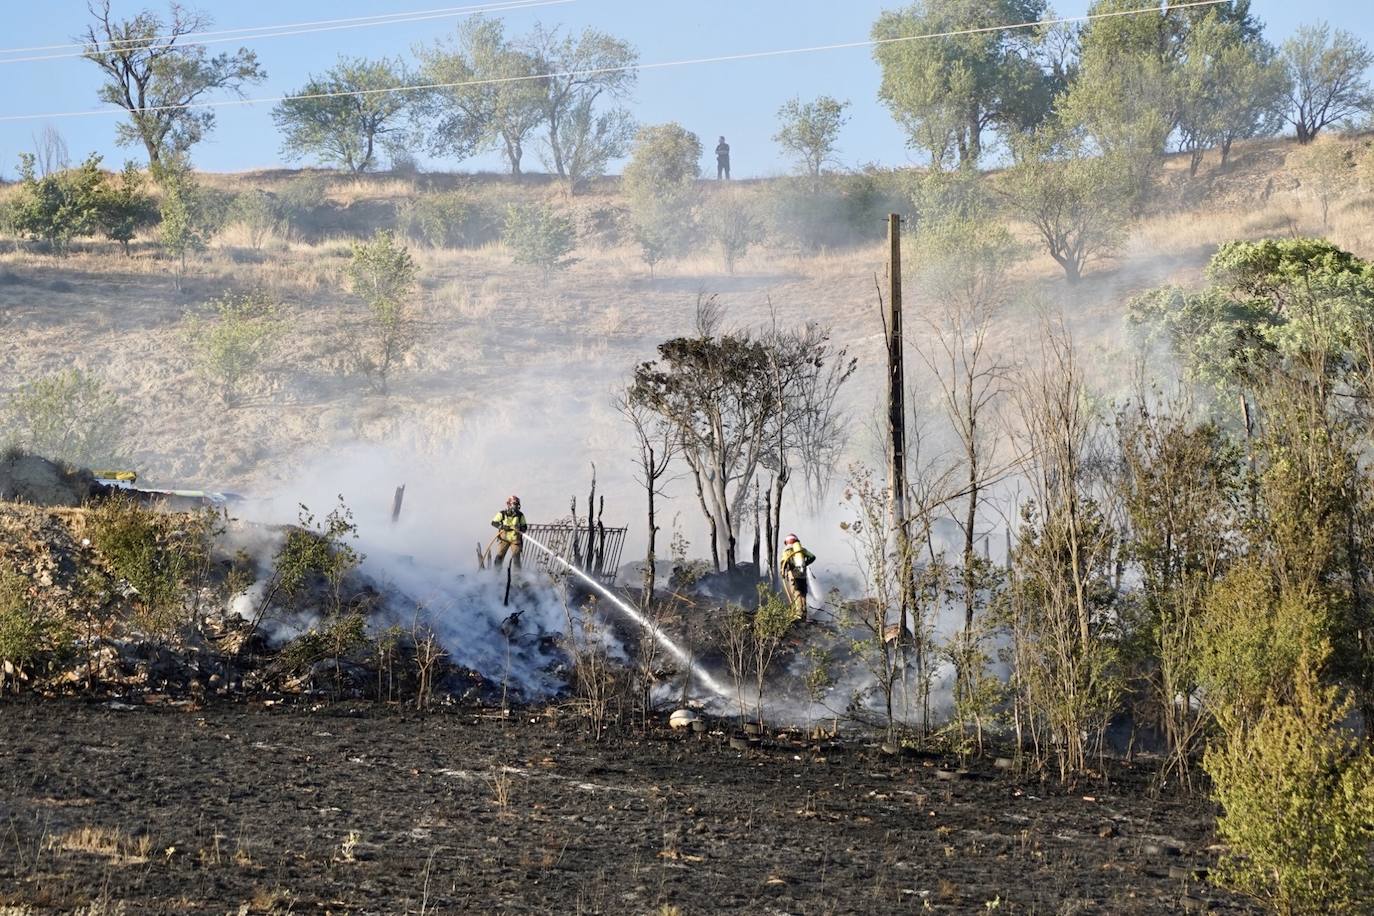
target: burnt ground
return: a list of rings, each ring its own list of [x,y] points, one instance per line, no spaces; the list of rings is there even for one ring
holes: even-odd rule
[[[1111,777],[1068,788],[976,763],[966,775],[942,773],[938,758],[889,756],[857,740],[825,746],[774,736],[757,749],[733,750],[723,734],[659,733],[592,744],[573,722],[534,712],[508,723],[479,710],[419,714],[368,705],[264,708],[264,704],[120,708],[91,701],[0,702],[0,911],[140,913],[632,913],[637,914],[962,912],[1067,913],[1167,913],[1191,910],[1249,911],[1246,904],[1197,880],[1212,860],[1212,809],[1197,799],[1150,792],[1150,770],[1119,767]]]

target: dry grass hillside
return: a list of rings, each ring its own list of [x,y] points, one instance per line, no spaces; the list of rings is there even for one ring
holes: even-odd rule
[[[616,229],[621,201],[611,179],[569,200],[559,186],[530,179],[517,185],[495,177],[368,176],[275,172],[204,176],[207,186],[236,193],[253,188],[317,199],[310,222],[273,230],[255,249],[241,227],[226,227],[193,262],[182,292],[174,288],[171,265],[150,238],[140,239],[126,258],[113,243],[84,242],[60,259],[8,241],[0,242],[0,306],[7,345],[0,349],[0,400],[29,380],[75,365],[104,375],[130,412],[127,461],[153,481],[258,490],[309,477],[354,443],[376,444],[421,461],[441,480],[492,500],[517,485],[561,507],[595,460],[612,479],[629,473],[624,427],[610,405],[610,392],[637,362],[653,357],[656,342],[691,329],[697,295],[717,293],[735,325],[814,320],[827,324],[867,369],[854,390],[855,410],[866,413],[879,395],[873,383],[882,347],[874,280],[885,268],[881,240],[805,255],[774,242],[754,249],[729,274],[711,249],[660,265],[652,280],[632,243]],[[1018,296],[994,336],[1012,356],[1024,355],[1037,301],[1061,308],[1102,380],[1121,372],[1125,306],[1132,294],[1162,283],[1196,284],[1216,244],[1230,239],[1322,233],[1320,208],[1286,162],[1296,147],[1285,140],[1239,146],[1225,170],[1210,161],[1191,179],[1181,158],[1167,162],[1152,211],[1139,221],[1116,258],[1092,265],[1081,285],[1070,288],[1053,262],[1038,251],[1017,269]],[[422,331],[386,397],[370,392],[364,381],[341,370],[364,306],[344,288],[351,240],[395,221],[397,210],[419,195],[456,189],[496,213],[508,202],[547,199],[573,211],[579,230],[578,262],[546,280],[539,271],[515,265],[491,227],[475,226],[470,248],[413,246],[422,274],[416,305]],[[186,344],[187,319],[227,290],[263,288],[281,299],[290,323],[283,345],[237,407],[226,408],[199,376]],[[1353,183],[1331,210],[1327,236],[1359,254],[1374,257],[1374,198]],[[921,341],[921,291],[908,286],[911,332]],[[740,182],[728,192],[766,196],[769,184]],[[704,207],[726,188],[703,181]],[[384,462],[358,470],[385,476]]]

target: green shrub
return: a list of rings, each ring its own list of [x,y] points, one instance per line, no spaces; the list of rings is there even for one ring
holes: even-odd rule
[[[105,177],[99,167],[101,158],[93,153],[81,166],[52,173],[39,178],[35,171],[35,161],[32,154],[21,154],[20,186],[11,199],[9,219],[14,230],[20,236],[45,241],[59,254],[66,253],[73,238],[93,235],[100,229],[101,198],[105,188]]]
[[[1280,914],[1367,914],[1374,895],[1374,752],[1341,724],[1351,708],[1336,689],[1321,687],[1315,674],[1305,664],[1295,678],[1293,702],[1269,707],[1251,729],[1235,731],[1205,755],[1204,766],[1213,780],[1215,797],[1224,810],[1217,829],[1229,847],[1214,875],[1218,883],[1262,900]]]
[[[423,194],[401,202],[396,209],[396,229],[399,234],[414,242],[436,248],[460,248],[475,247],[495,237],[498,233],[485,209],[458,190]]]
[[[90,518],[92,542],[115,575],[134,589],[135,624],[149,636],[166,637],[187,619],[187,606],[196,589],[205,582],[210,561],[210,543],[214,529],[211,513],[192,517],[164,514],[143,506],[130,497],[117,496],[100,503],[92,512]]]
[[[390,372],[415,342],[416,330],[410,301],[417,283],[418,269],[407,248],[398,242],[392,232],[378,231],[371,241],[355,244],[347,271],[352,291],[367,304],[369,316],[361,336],[354,341],[355,363],[381,393],[386,394]]]
[[[1327,611],[1316,595],[1281,593],[1266,568],[1243,563],[1218,582],[1205,600],[1202,625],[1197,638],[1197,673],[1209,714],[1226,731],[1241,731],[1258,720],[1265,709],[1276,700],[1285,700],[1298,664],[1305,655],[1324,654]]]
[[[284,329],[279,305],[266,293],[259,292],[229,294],[209,304],[214,310],[213,317],[206,319],[192,317],[188,321],[188,340],[197,357],[198,367],[203,377],[214,386],[225,404],[232,405],[238,401],[244,383],[252,379],[263,362],[270,357]]]
[[[364,615],[358,612],[350,612],[332,618],[300,635],[282,648],[279,658],[280,667],[290,673],[303,673],[319,662],[329,659],[340,660],[366,645],[366,625]]]
[[[86,467],[117,465],[126,442],[127,416],[116,395],[99,376],[75,368],[32,381],[11,396],[4,412],[5,424],[13,440],[10,444],[34,454]]]
[[[524,206],[510,205],[507,211],[502,241],[510,248],[514,263],[538,267],[546,277],[554,271],[565,269],[578,260],[569,256],[575,247],[576,232],[572,219],[546,204]]]
[[[0,664],[7,662],[15,668],[22,670],[35,660],[42,651],[46,629],[30,602],[28,594],[28,580],[15,570],[0,570]],[[0,668],[0,688],[4,682],[3,668]]]

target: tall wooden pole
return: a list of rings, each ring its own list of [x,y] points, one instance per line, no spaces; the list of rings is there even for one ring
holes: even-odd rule
[[[902,321],[901,252],[901,217],[895,213],[888,216],[889,265],[888,368],[888,423],[890,439],[889,489],[890,493],[890,522],[897,544],[901,601],[898,641],[906,642],[910,596],[908,592],[910,553],[907,537],[906,484],[905,478],[906,458]]]

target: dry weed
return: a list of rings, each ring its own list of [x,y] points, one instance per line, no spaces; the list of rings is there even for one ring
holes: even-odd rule
[[[102,856],[119,865],[133,865],[146,863],[153,844],[150,836],[131,837],[117,828],[98,826],[84,826],[49,840],[49,848],[70,852],[78,852]]]

